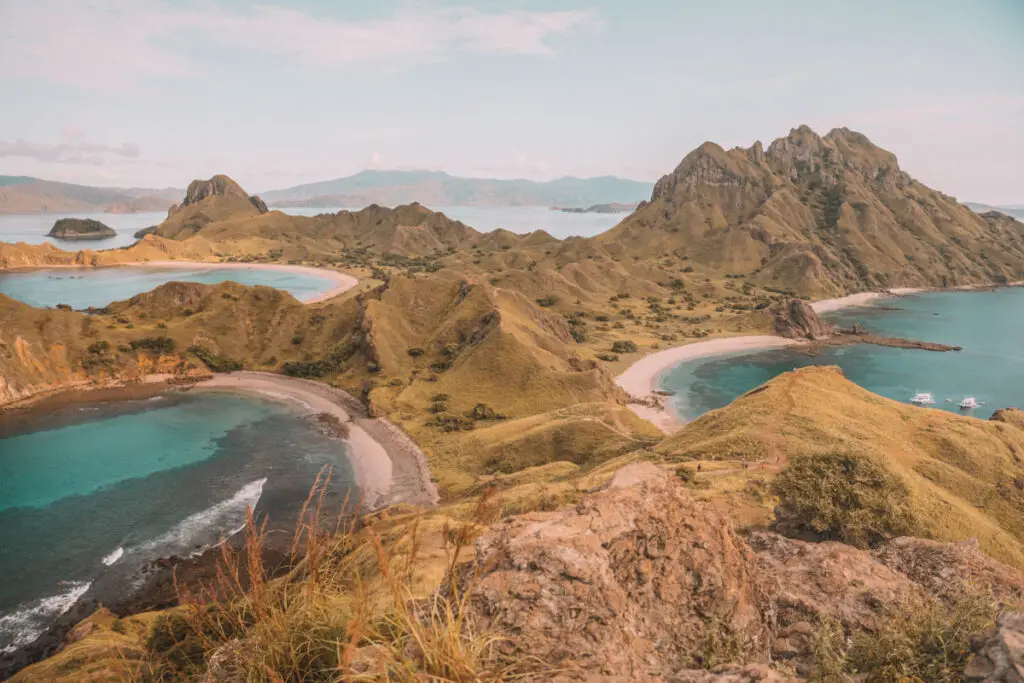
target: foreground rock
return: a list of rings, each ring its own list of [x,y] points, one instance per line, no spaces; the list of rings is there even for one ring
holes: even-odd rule
[[[714,682],[804,680],[815,673],[814,638],[824,618],[834,619],[848,633],[877,631],[897,608],[911,600],[952,596],[971,584],[989,586],[999,604],[1011,604],[1021,597],[1024,584],[1019,573],[983,555],[973,543],[944,544],[915,538],[898,538],[872,552],[833,542],[810,543],[760,531],[743,540],[712,503],[696,500],[680,479],[648,462],[620,469],[606,491],[585,497],[577,507],[514,517],[488,531],[477,543],[480,572],[468,602],[477,625],[508,637],[502,646],[509,657],[543,662],[550,672],[535,680],[687,681]]]
[[[104,239],[116,236],[116,231],[101,222],[91,219],[65,218],[57,220],[47,236],[65,240],[91,240]]]

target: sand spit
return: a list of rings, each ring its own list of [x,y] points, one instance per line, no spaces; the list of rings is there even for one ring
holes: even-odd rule
[[[435,505],[440,498],[431,478],[425,455],[407,435],[387,420],[368,417],[362,404],[344,391],[316,381],[293,378],[269,373],[243,371],[218,375],[195,385],[195,390],[214,390],[253,393],[299,406],[314,414],[328,413],[344,423],[348,430],[347,440],[357,486],[361,489],[363,509],[372,510],[401,502],[420,505]]]

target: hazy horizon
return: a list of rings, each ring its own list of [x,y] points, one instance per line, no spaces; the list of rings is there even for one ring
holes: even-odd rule
[[[458,177],[536,180],[611,175],[650,183],[672,170],[687,153],[708,139],[724,147],[766,144],[804,123],[822,135],[835,127],[851,127],[897,155],[903,168],[922,182],[962,200],[1001,205],[1024,203],[1024,5],[1013,0],[865,2],[853,9],[840,2],[789,1],[768,6],[749,0],[737,0],[712,7],[661,0],[640,0],[627,6],[607,0],[425,0],[354,5],[322,1],[245,3],[238,0],[39,0],[29,3],[0,0],[0,98],[15,105],[0,111],[0,173],[91,185],[127,187],[184,187],[190,180],[224,172],[253,193],[348,176],[363,170],[441,170]]]

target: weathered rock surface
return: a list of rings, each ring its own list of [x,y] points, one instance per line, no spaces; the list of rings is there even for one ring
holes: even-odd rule
[[[758,573],[756,556],[712,505],[694,500],[684,487],[653,466],[637,465],[618,473],[608,491],[587,498],[576,507],[518,517],[489,531],[479,542],[478,551],[483,571],[470,602],[473,616],[511,636],[508,651],[528,654],[563,672],[561,680],[591,680],[588,676],[601,675],[607,680],[665,680],[676,672],[700,667],[699,654],[711,628],[726,628],[749,646],[751,658],[764,660],[769,650],[772,603],[768,579]]]
[[[695,500],[682,482],[651,463],[638,463],[616,472],[606,490],[585,497],[576,507],[514,517],[488,531],[477,543],[479,571],[469,601],[470,617],[482,628],[494,629],[509,638],[503,645],[508,655],[542,662],[558,675],[537,676],[536,680],[579,681],[649,681],[709,683],[804,680],[813,674],[813,637],[825,616],[837,620],[847,633],[877,630],[899,606],[910,600],[930,597],[949,598],[969,584],[990,586],[1000,604],[1016,603],[1024,586],[1018,572],[983,555],[973,542],[945,544],[916,538],[897,538],[873,552],[834,542],[812,543],[758,531],[744,541],[711,503]],[[1010,647],[1013,638],[1004,627],[1000,648]],[[792,678],[775,670],[773,662],[797,676]],[[716,633],[716,649],[708,649]]]
[[[774,314],[774,326],[776,334],[787,338],[800,339],[821,340],[830,336],[834,331],[831,325],[825,323],[810,305],[796,298],[779,305],[772,309]]]
[[[47,236],[65,240],[84,240],[103,239],[116,236],[116,231],[99,221],[92,219],[64,218],[56,221]]]
[[[977,644],[974,654],[968,662],[964,672],[963,681],[970,683],[1024,683],[1024,612],[1008,612],[999,617],[995,629]]]

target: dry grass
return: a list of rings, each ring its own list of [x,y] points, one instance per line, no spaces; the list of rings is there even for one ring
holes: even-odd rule
[[[910,681],[933,683],[954,683],[961,680],[964,668],[971,652],[971,640],[994,626],[997,608],[989,590],[976,586],[966,586],[948,604],[930,596],[901,604],[889,614],[887,621],[877,631],[853,633],[848,639],[839,623],[827,616],[821,620],[812,643],[815,665],[811,680],[832,683],[856,680],[868,683],[904,683]]]
[[[476,574],[460,570],[466,551],[484,522],[494,518],[494,505],[487,496],[482,497],[468,520],[446,526],[445,589],[421,598],[417,580],[421,515],[414,515],[403,524],[402,532],[382,537],[355,515],[324,519],[322,503],[328,476],[318,480],[305,505],[294,535],[291,556],[293,568],[286,578],[271,581],[261,559],[266,541],[265,528],[248,517],[243,548],[237,551],[224,546],[217,581],[194,592],[180,590],[181,608],[165,615],[154,628],[148,643],[148,658],[138,677],[147,680],[178,680],[210,675],[217,680],[334,681],[454,682],[508,680],[513,672],[496,657],[497,635],[476,632],[463,607]]]

